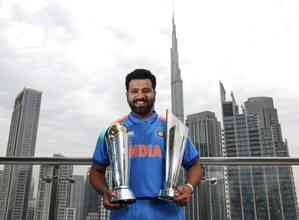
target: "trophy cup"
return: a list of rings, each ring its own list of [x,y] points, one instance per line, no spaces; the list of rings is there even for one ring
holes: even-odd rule
[[[107,131],[106,136],[108,152],[109,157],[111,166],[112,174],[112,191],[116,193],[116,196],[113,197],[111,203],[129,204],[133,203],[136,201],[135,197],[133,193],[129,188],[129,169],[128,146],[128,135],[126,127],[125,127],[119,123],[115,123],[117,124],[111,126]]]
[[[188,136],[188,128],[177,118],[173,114],[166,110],[167,128],[166,144],[165,173],[164,187],[159,194],[159,198],[163,200],[168,200],[172,201],[175,195],[180,172],[181,164],[183,157],[185,146],[186,140]]]

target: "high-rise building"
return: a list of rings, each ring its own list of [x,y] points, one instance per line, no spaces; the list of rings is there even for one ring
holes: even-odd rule
[[[34,220],[34,209],[35,201],[33,200],[29,200],[28,205],[26,212],[26,220]]]
[[[35,146],[37,134],[39,117],[41,100],[41,92],[31,89],[25,88],[17,97],[15,101],[10,128],[9,137],[6,156],[34,156],[35,150]],[[32,175],[32,165],[27,165],[17,166],[5,165],[4,170],[3,183],[1,187],[0,210],[0,219],[5,220],[25,220],[29,194]]]
[[[40,167],[39,182],[37,194],[35,215],[33,220],[65,220],[66,214],[67,216],[67,208],[70,208],[71,187],[74,182],[72,178],[73,170],[73,165],[41,165]],[[58,154],[54,154],[54,157],[62,157],[62,155]],[[71,211],[68,212],[69,214]]]
[[[65,217],[64,220],[76,220],[76,208],[66,208],[65,211],[66,209],[65,213]]]
[[[226,219],[224,192],[224,172],[223,167],[208,166],[204,168],[204,177],[207,179],[216,178],[218,184],[213,184],[209,181],[203,182],[200,186],[195,188],[192,198],[192,200],[186,209],[186,219],[191,220],[203,219],[216,220],[222,220]],[[186,123],[189,129],[189,135],[195,145],[201,153],[201,156],[206,157],[222,157],[221,136],[221,126],[214,113],[209,111],[206,111],[186,116],[188,117]]]
[[[258,117],[258,122],[262,138],[263,152],[264,156],[268,156],[289,157],[287,141],[283,141],[281,129],[276,108],[274,106],[272,97],[254,97],[248,99],[245,103],[245,110],[247,114],[256,114]],[[293,173],[291,167],[277,167],[265,168],[266,175],[272,176],[274,172],[277,176],[273,179],[267,179],[269,195],[268,195],[270,210],[270,215],[283,219],[298,219],[298,212],[297,200],[294,182]],[[271,140],[270,145],[268,140]],[[279,213],[274,215],[273,213]]]
[[[3,182],[4,170],[1,169],[0,172],[0,187],[4,186],[3,185]],[[3,196],[2,194],[1,196],[2,191],[0,188],[0,200]],[[0,201],[1,203],[1,199]]]
[[[83,212],[84,192],[85,184],[84,180],[84,176],[76,175],[73,176],[74,183],[72,184],[71,191],[70,207],[75,209],[76,218],[74,219],[78,220],[82,220],[83,218]]]
[[[110,218],[110,210],[106,209],[103,204],[103,197],[101,196],[99,197],[100,201],[99,206],[100,220],[109,220]],[[108,167],[107,170],[106,175],[105,175],[107,183],[110,187],[111,189],[112,187],[112,172],[111,167]]]
[[[109,220],[110,214],[109,210],[105,209],[105,208],[103,204],[103,197],[100,198],[99,214],[99,220]]]
[[[99,220],[100,218],[100,214],[97,212],[88,212],[88,215],[87,215],[85,220]]]
[[[179,66],[179,59],[177,41],[176,32],[176,28],[174,20],[174,16],[172,19],[172,37],[171,58],[171,105],[173,114],[179,119],[183,122],[184,122],[184,109],[183,102],[184,104],[183,97],[183,82],[181,78],[181,72]]]
[[[34,192],[34,182],[32,182],[31,185],[29,195],[28,202],[28,206],[26,212],[26,220],[33,220],[34,218],[34,209],[35,205]]]
[[[4,171],[2,170],[0,170],[0,184],[2,183]],[[3,185],[0,185],[1,186]]]
[[[185,122],[184,115],[184,108],[183,89],[183,81],[181,77],[181,71],[179,65],[179,61],[178,46],[176,32],[176,27],[174,19],[174,15],[173,14],[172,21],[172,44],[170,52],[171,58],[171,111],[180,121],[184,123]],[[183,184],[184,180],[184,176],[185,176],[183,167],[180,170],[180,174],[178,178],[178,185],[179,185]],[[186,215],[187,213],[187,209],[185,208],[184,210]]]
[[[88,216],[90,216],[89,213],[95,213],[99,214],[99,204],[100,200],[99,195],[93,188],[90,183],[89,178],[89,173],[87,173],[87,176],[85,182],[84,198],[83,215],[83,219],[87,219]],[[91,216],[90,219],[92,219]]]
[[[227,188],[227,192],[226,196],[228,212],[228,218],[232,220],[242,219],[243,220],[252,219],[257,220],[261,219],[272,220],[293,220],[298,219],[296,195],[293,180],[293,176],[291,168],[287,167],[268,167],[244,166],[242,167],[228,167],[225,177]],[[226,101],[224,86],[220,83],[221,100],[224,131],[224,152],[226,157],[254,157],[289,156],[287,146],[282,140],[282,137],[276,109],[274,107],[272,98],[264,97],[249,98],[244,107],[242,107],[242,113],[239,112],[239,108],[232,93],[231,95],[232,101]]]
[[[4,184],[3,180],[4,182],[4,170],[0,170],[0,217],[4,217],[3,216],[3,211],[4,211],[1,207],[5,206],[4,205],[5,191]],[[2,216],[1,215],[2,213]]]
[[[39,175],[39,180],[37,194],[36,202],[35,207],[35,211],[34,220],[48,220],[50,215],[51,196],[52,189],[53,173],[54,169],[53,166],[49,165],[42,165],[40,166]]]

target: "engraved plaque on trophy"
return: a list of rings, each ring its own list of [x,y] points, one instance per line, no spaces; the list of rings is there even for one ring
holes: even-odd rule
[[[133,193],[129,188],[129,166],[128,143],[128,135],[127,128],[119,123],[116,123],[110,127],[107,131],[106,136],[108,151],[112,173],[112,191],[117,194],[112,199],[112,203],[128,204],[133,203],[137,200],[136,199]]]
[[[163,200],[173,200],[175,195],[179,177],[181,165],[185,148],[186,140],[188,136],[188,128],[176,117],[168,111],[166,111],[167,128],[166,141],[165,169],[165,176],[164,185],[159,194],[159,198]]]

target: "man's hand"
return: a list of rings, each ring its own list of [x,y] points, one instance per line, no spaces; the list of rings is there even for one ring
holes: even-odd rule
[[[115,203],[111,203],[112,197],[117,195],[115,195],[114,191],[113,193],[110,189],[108,189],[104,192],[103,197],[103,204],[106,209],[116,209],[124,207],[124,205],[119,204]]]
[[[192,195],[192,191],[190,187],[186,185],[182,185],[177,188],[176,196],[175,194],[174,201],[180,206],[186,206],[191,199]]]

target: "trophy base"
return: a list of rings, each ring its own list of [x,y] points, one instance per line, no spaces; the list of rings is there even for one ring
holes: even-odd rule
[[[168,189],[164,189],[160,191],[158,199],[159,198],[160,200],[173,201],[176,193],[175,189],[171,188],[166,188]]]
[[[136,200],[135,196],[134,195],[131,191],[130,189],[125,188],[121,188],[119,189],[115,189],[114,191],[116,194],[116,196],[112,197],[111,203],[126,204],[131,204],[135,202]]]

